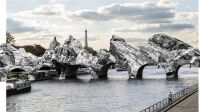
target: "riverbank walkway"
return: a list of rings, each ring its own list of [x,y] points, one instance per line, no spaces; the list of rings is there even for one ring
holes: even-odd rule
[[[141,111],[139,112],[198,112],[198,84],[194,84],[194,85],[187,87],[184,89],[172,95],[172,102],[171,104],[168,98],[166,98],[152,105]]]
[[[194,93],[193,94],[182,101],[181,101],[177,104],[173,106],[164,112],[198,112],[198,92],[196,92]]]

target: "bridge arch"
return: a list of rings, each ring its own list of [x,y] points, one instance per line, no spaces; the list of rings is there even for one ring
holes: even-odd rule
[[[181,73],[179,73],[181,68],[184,66],[188,65],[189,68],[196,67],[198,66],[194,66],[190,63],[185,63],[187,64],[179,65],[178,66],[176,69],[175,74],[175,78],[178,78],[178,75]]]
[[[26,70],[21,68],[14,68],[9,71],[11,72],[26,72]]]
[[[56,77],[58,74],[55,68],[50,65],[41,65],[34,73],[33,75],[35,75],[33,76],[39,80],[46,79],[54,77]]]
[[[7,77],[8,79],[11,78],[26,78],[27,80],[28,76],[28,72],[24,69],[22,68],[14,68],[10,70]]]
[[[178,74],[180,73],[178,73],[181,67],[185,65],[189,65],[189,67],[195,67],[191,65],[193,64],[189,63],[183,63],[185,64],[177,65],[172,67],[173,71],[171,72],[167,72],[167,77],[168,79],[172,78],[176,78],[174,79],[178,78]]]
[[[64,63],[60,63],[55,60],[52,60],[52,62],[54,65],[56,69],[56,70],[60,76],[61,77],[63,77],[60,79],[71,78],[76,78],[77,76],[77,70],[80,68],[92,68],[92,69],[95,73],[95,76],[96,74],[98,78],[107,78],[107,74],[109,68],[111,68],[109,67],[115,63],[107,63],[102,65],[104,66],[100,67],[102,68],[96,69],[92,66],[85,65],[83,64],[71,65]],[[91,73],[91,75],[94,75],[94,74]]]
[[[143,71],[146,66],[156,66],[156,64],[152,63],[147,63],[149,64],[145,64],[139,67],[139,69],[138,69],[136,74],[136,78],[141,79],[143,76]]]

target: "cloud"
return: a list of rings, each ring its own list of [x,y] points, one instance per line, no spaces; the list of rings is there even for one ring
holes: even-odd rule
[[[194,43],[198,43],[198,39],[193,39],[188,41],[187,42],[187,43],[194,44]]]
[[[175,13],[175,9],[174,5],[169,5],[167,6],[159,3],[147,2],[143,2],[139,3],[125,3],[121,4],[117,3],[105,6],[99,7],[97,11],[98,12],[101,14],[113,16],[113,18],[122,19],[137,22],[166,22],[170,21],[170,19],[174,17]]]
[[[124,37],[130,37],[125,39],[126,41],[134,44],[137,42],[145,42],[146,38],[155,33],[161,32],[166,33],[173,36],[179,34],[177,37],[185,38],[183,39],[188,41],[188,37],[192,37],[196,38],[197,36],[198,20],[198,12],[180,12],[175,9],[180,8],[175,1],[170,0],[166,0],[143,2],[114,3],[100,6],[95,9],[81,9],[82,5],[78,9],[80,10],[68,10],[72,7],[68,7],[63,4],[56,4],[60,1],[54,0],[48,0],[49,2],[31,10],[26,10],[14,13],[8,13],[7,30],[13,33],[20,39],[24,38],[23,42],[28,42],[35,39],[35,42],[40,42],[43,44],[42,40],[45,40],[45,44],[49,44],[47,40],[55,35],[59,35],[63,38],[60,38],[61,42],[65,39],[65,36],[72,35],[83,42],[84,30],[88,28],[89,34],[89,40],[91,44],[95,48],[104,48],[109,45],[110,36],[114,34]],[[194,32],[194,34],[189,32]]]
[[[177,12],[175,16],[175,21],[179,21],[180,23],[180,21],[185,22],[185,21],[198,22],[198,12]]]
[[[85,19],[86,20],[101,21],[107,21],[113,18],[110,16],[101,14],[94,10],[79,10],[81,11],[71,12],[66,13],[68,17],[80,20]]]
[[[58,0],[49,0],[49,3],[54,3]]]
[[[65,10],[64,5],[60,4],[50,4],[46,5],[42,5],[35,9],[29,12],[35,15],[59,15],[63,13],[64,11],[65,13]]]
[[[67,15],[68,16],[72,18],[76,18],[94,21],[107,21],[115,19],[116,20],[122,20],[138,22],[158,23],[163,23],[170,22],[171,20],[175,15],[175,6],[168,3],[168,4],[164,5],[160,3],[154,4],[156,3],[150,2],[142,2],[140,3],[114,3],[110,5],[107,5],[99,7],[98,8],[97,10],[81,10],[73,12],[71,11],[70,13],[66,13]]]
[[[54,18],[58,19],[53,21],[62,21],[60,20],[75,22],[85,22],[89,24],[91,24],[91,22],[98,22],[102,21],[107,22],[112,21],[121,23],[122,22],[126,21],[132,23],[136,23],[141,24],[139,23],[154,24],[162,24],[159,26],[164,27],[168,27],[166,26],[168,25],[161,25],[164,23],[170,23],[168,26],[169,28],[171,26],[178,27],[178,25],[169,25],[172,23],[177,22],[191,22],[195,24],[197,24],[198,16],[198,12],[176,12],[175,10],[177,5],[178,4],[169,0],[161,0],[158,2],[142,2],[132,3],[134,2],[126,3],[115,3],[98,7],[97,10],[87,9],[86,9],[75,11],[66,10],[64,5],[62,4],[54,4],[55,0],[50,0],[51,3],[44,5],[42,5],[32,10],[24,11],[14,14],[12,14],[16,17],[30,19],[32,18],[36,19],[40,18],[41,19],[48,18],[48,22]],[[197,23],[194,23],[194,19],[195,21]],[[128,31],[127,27],[126,30]]]
[[[9,18],[7,18],[7,31],[13,33],[17,33],[32,32],[38,32],[43,31],[43,29],[39,27],[35,27],[30,25],[26,25],[24,21],[17,20]]]
[[[186,29],[192,29],[196,27],[192,24],[188,23],[166,23],[164,24],[146,24],[133,26],[132,28],[115,28],[111,31],[116,32],[124,32],[122,33],[129,32],[161,32],[174,31],[178,31]]]
[[[175,14],[175,4],[167,0],[160,0],[160,1],[156,3],[152,2],[148,2],[132,3],[134,2],[128,3],[115,3],[98,7],[97,10],[85,9],[74,11],[66,10],[64,5],[62,4],[52,4],[42,5],[37,8],[25,12],[34,15],[42,15],[46,16],[59,15],[60,17],[64,17],[69,19],[73,19],[83,21],[83,20],[96,21],[96,22],[101,21],[120,20],[132,21],[137,22],[156,23],[166,23],[171,22],[171,19],[174,18]]]
[[[88,41],[97,41],[101,39],[102,39],[102,35],[92,35],[88,36],[87,40],[88,38]],[[85,41],[85,37],[79,37],[81,38],[76,38],[81,41]]]

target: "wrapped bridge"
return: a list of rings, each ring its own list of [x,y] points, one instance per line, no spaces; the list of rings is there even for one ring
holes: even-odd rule
[[[191,66],[195,66],[199,67],[200,65],[200,54],[199,50],[195,49],[191,46],[177,39],[176,39],[164,34],[155,34],[149,39],[147,44],[139,46],[133,47],[127,44],[124,39],[121,38],[117,36],[113,35],[110,41],[110,52],[116,59],[118,64],[122,65],[123,66],[127,66],[128,70],[129,78],[142,78],[142,72],[145,66],[150,65],[156,65],[164,68],[166,72],[167,78],[177,78],[178,76],[178,71],[180,67],[186,64],[190,64]]]

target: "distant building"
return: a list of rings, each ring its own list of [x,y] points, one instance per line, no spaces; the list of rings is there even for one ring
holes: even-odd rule
[[[53,40],[50,44],[49,47],[49,49],[55,49],[57,45],[58,47],[60,44],[57,40],[55,36]]]
[[[87,36],[87,30],[85,30],[85,47],[88,47]]]

